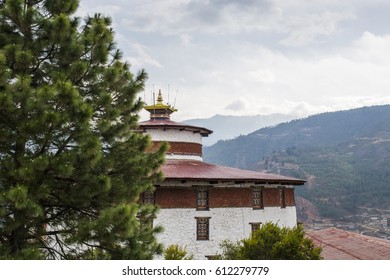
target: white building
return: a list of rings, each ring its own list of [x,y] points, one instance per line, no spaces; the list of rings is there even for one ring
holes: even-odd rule
[[[297,224],[294,191],[294,187],[305,184],[303,180],[277,175],[244,170],[205,163],[202,159],[202,137],[206,137],[213,132],[207,129],[176,122],[170,120],[170,115],[177,110],[165,103],[164,105],[160,90],[157,100],[157,104],[145,107],[150,113],[150,120],[139,123],[140,129],[150,135],[155,145],[165,141],[169,143],[170,147],[166,157],[168,161],[161,167],[166,179],[157,186],[155,193],[144,193],[143,198],[143,203],[157,204],[161,209],[153,224],[163,226],[164,232],[158,235],[158,239],[166,246],[173,244],[185,246],[188,252],[193,254],[195,259],[202,259],[219,254],[221,242],[228,239],[234,241],[249,237],[252,231],[257,229],[262,223],[270,221],[283,226],[292,227]]]

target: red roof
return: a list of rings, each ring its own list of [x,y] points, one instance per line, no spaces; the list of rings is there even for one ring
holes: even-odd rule
[[[165,180],[171,179],[190,180],[202,180],[225,181],[237,181],[244,182],[281,184],[296,185],[303,185],[305,181],[303,180],[272,174],[239,169],[211,164],[202,161],[190,160],[180,160],[170,159],[162,167],[162,171],[165,176]]]
[[[321,255],[324,259],[329,260],[390,260],[390,240],[382,239],[364,235],[335,228],[327,228],[329,229],[316,230],[307,232],[306,235],[313,240],[313,241],[317,246],[321,246],[323,250]]]
[[[147,121],[141,122],[139,124],[140,127],[145,129],[146,128],[165,128],[163,129],[170,128],[191,131],[200,133],[203,136],[207,136],[213,132],[214,131],[201,127],[194,126],[183,123],[171,121],[170,119],[164,118],[158,119],[160,118],[155,118],[157,119],[151,119]]]

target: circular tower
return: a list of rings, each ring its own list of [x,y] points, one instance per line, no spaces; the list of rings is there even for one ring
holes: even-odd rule
[[[206,137],[213,132],[206,128],[194,126],[170,120],[170,115],[178,110],[169,104],[164,104],[161,90],[159,90],[156,104],[150,105],[144,107],[150,114],[150,118],[148,121],[140,122],[139,125],[140,129],[151,137],[154,145],[159,145],[163,142],[168,142],[170,147],[166,154],[166,159],[185,159],[202,161],[202,137]]]

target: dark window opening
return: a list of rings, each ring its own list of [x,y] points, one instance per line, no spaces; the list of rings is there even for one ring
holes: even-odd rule
[[[142,195],[142,203],[145,205],[155,205],[155,201],[156,197],[155,196],[155,192],[144,192]]]
[[[285,187],[281,187],[280,189],[279,187],[280,201],[281,208],[285,208],[286,207],[285,192]]]
[[[209,199],[208,188],[206,187],[198,187],[197,192],[197,210],[208,210],[209,208]]]
[[[251,227],[251,232],[252,234],[256,231],[260,229],[262,223],[261,222],[257,222],[255,223],[250,223]]]
[[[259,187],[257,186],[252,188],[252,207],[255,209],[262,209],[263,207],[263,187]]]
[[[197,229],[196,227],[197,233],[197,240],[209,240],[209,221],[210,217],[196,217]]]

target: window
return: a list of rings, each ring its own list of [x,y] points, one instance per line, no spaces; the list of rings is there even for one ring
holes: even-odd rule
[[[221,260],[221,255],[207,255],[205,256],[207,260]]]
[[[279,187],[280,202],[281,208],[285,208],[286,207],[285,194],[285,187],[281,187],[280,189]]]
[[[209,221],[210,217],[196,217],[195,220],[196,218],[197,228],[196,226],[197,234],[197,240],[209,240]]]
[[[251,227],[251,230],[252,234],[259,229],[262,223],[261,222],[258,222],[254,223],[250,223]]]
[[[142,203],[146,205],[155,205],[155,192],[144,192],[142,195]]]
[[[254,209],[262,209],[263,207],[263,187],[253,187],[252,190],[252,205]]]
[[[197,192],[197,210],[208,210],[209,208],[208,194],[208,190],[207,187],[198,187]]]

